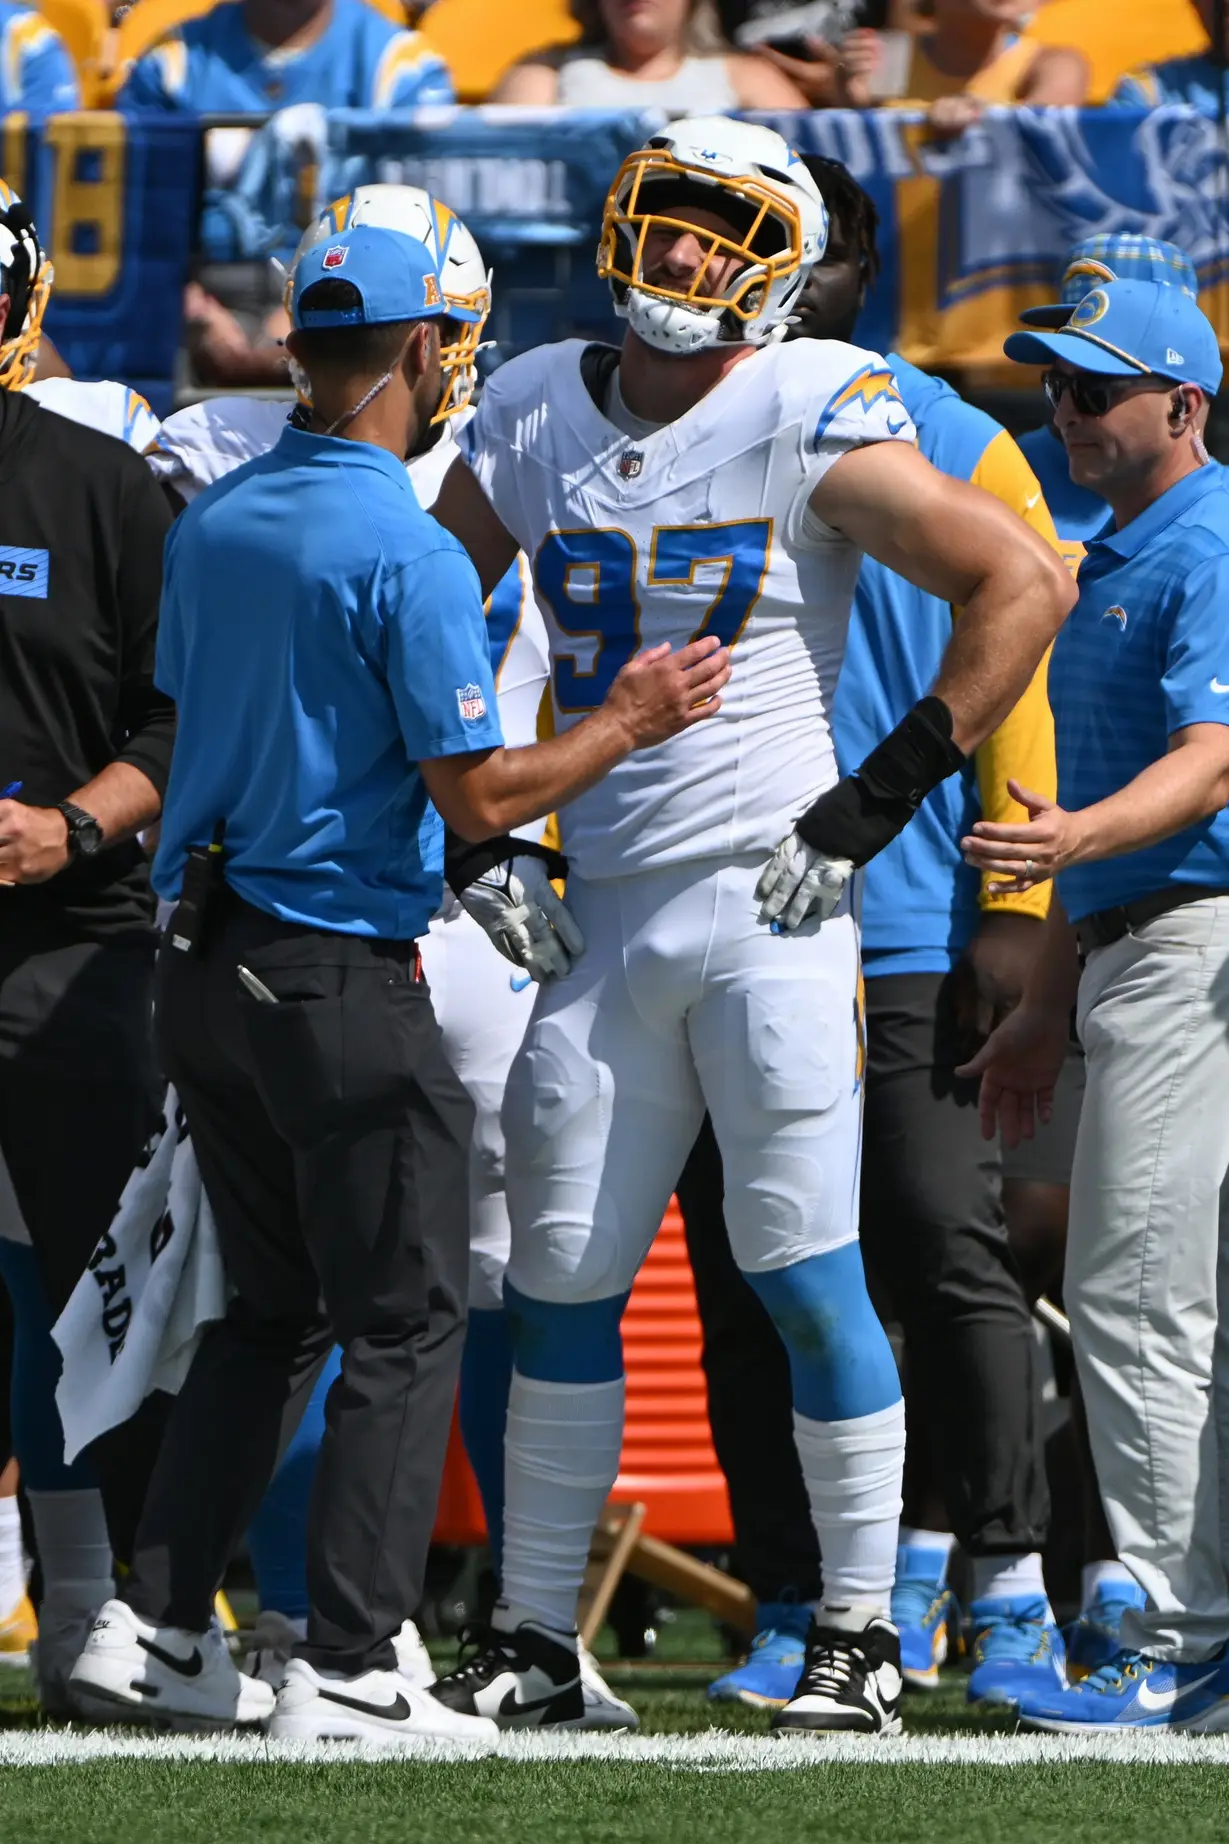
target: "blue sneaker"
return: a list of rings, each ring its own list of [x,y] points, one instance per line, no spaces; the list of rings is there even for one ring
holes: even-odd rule
[[[1106,1582],[1098,1589],[1092,1602],[1067,1629],[1065,1636],[1068,1682],[1073,1683],[1083,1680],[1114,1660],[1122,1649],[1120,1634],[1122,1619],[1129,1610],[1142,1610],[1146,1605],[1146,1595],[1138,1583]]]
[[[1043,1598],[1014,1597],[973,1602],[970,1612],[974,1636],[972,1647],[973,1667],[966,1690],[969,1702],[1015,1707],[1023,1692],[1031,1688],[1039,1694],[1065,1687],[1063,1639]]]
[[[958,1615],[955,1598],[948,1586],[930,1579],[907,1576],[896,1581],[891,1600],[891,1617],[900,1634],[901,1670],[905,1685],[915,1689],[930,1691],[938,1689],[940,1668],[947,1659],[949,1647],[949,1628]]]
[[[805,1648],[812,1617],[810,1606],[787,1603],[766,1603],[757,1607],[757,1630],[745,1662],[709,1685],[708,1696],[714,1700],[738,1701],[756,1708],[780,1708],[790,1701],[801,1677],[805,1662]]]
[[[1216,1734],[1229,1729],[1229,1662],[1225,1651],[1197,1665],[1159,1661],[1138,1652],[1121,1650],[1114,1660],[1077,1684],[1049,1692],[1031,1688],[1021,1695],[1017,1709],[1021,1720],[1031,1728],[1060,1733],[1085,1733],[1144,1728],[1166,1728]]]

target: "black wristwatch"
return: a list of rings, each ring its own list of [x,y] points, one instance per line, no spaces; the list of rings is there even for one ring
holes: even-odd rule
[[[102,826],[94,816],[69,801],[54,804],[65,818],[67,826],[67,847],[70,860],[78,858],[91,858],[103,848],[104,836]]]

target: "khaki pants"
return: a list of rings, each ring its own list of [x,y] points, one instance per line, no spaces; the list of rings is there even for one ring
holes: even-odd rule
[[[1117,1550],[1149,1595],[1148,1611],[1127,1616],[1123,1642],[1165,1658],[1199,1661],[1229,1640],[1229,1223],[1225,1181],[1229,1166],[1229,897],[1215,897],[1169,912],[1089,956],[1079,988],[1078,1025],[1087,1058],[1087,1087],[1072,1176],[1066,1295],[1099,1483]]]

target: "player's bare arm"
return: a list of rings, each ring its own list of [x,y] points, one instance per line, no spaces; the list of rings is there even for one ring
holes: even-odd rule
[[[459,457],[449,469],[432,510],[432,516],[456,537],[465,548],[478,571],[483,595],[487,597],[511,566],[520,548],[516,540],[507,530],[466,463]]]
[[[862,550],[913,583],[962,609],[933,691],[951,711],[953,741],[965,756],[985,740],[1016,704],[1075,601],[1075,584],[1058,555],[1037,533],[992,494],[939,472],[917,451],[903,444],[879,443],[844,455],[826,474],[809,502],[817,516],[855,542]]]
[[[853,869],[866,863],[897,836],[932,789],[961,766],[1016,704],[1075,601],[1075,586],[1057,554],[1021,519],[985,491],[947,477],[906,444],[880,443],[849,451],[831,466],[809,500],[814,514],[874,558],[924,589],[962,608],[933,689],[852,774],[827,791],[800,818],[769,861],[758,885],[763,920],[785,930],[833,912]]]
[[[621,669],[601,707],[565,733],[525,748],[496,750],[424,761],[421,767],[431,798],[447,824],[465,839],[479,841],[542,817],[587,790],[634,750],[657,744],[714,715],[721,705],[719,694],[730,675],[730,653],[711,634],[673,651],[665,644],[643,651]]]

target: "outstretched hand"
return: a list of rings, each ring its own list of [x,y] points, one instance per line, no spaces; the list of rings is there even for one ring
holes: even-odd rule
[[[1055,1087],[1067,1052],[1068,1019],[1065,1013],[1048,1011],[1024,1002],[995,1028],[978,1053],[955,1071],[961,1078],[981,1078],[979,1109],[982,1138],[991,1141],[999,1132],[1009,1150],[1035,1137],[1036,1123],[1048,1125],[1052,1117]]]
[[[730,678],[730,654],[715,635],[705,635],[674,651],[667,642],[642,651],[621,668],[606,697],[605,709],[623,725],[633,749],[659,744],[696,723],[714,716],[722,704],[718,694]]]
[[[1080,846],[1080,814],[1066,811],[1046,796],[1031,791],[1012,779],[1007,784],[1010,795],[1027,811],[1027,821],[1000,823],[978,820],[969,835],[961,840],[961,849],[967,863],[994,878],[993,891],[1000,896],[1028,890],[1054,876],[1074,860]]]

